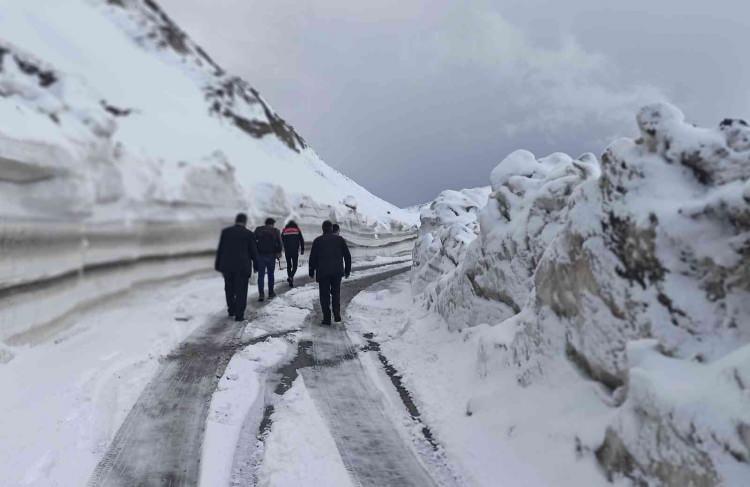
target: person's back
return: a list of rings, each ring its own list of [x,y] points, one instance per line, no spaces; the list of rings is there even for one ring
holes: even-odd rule
[[[299,255],[304,253],[304,238],[301,231],[296,223],[291,219],[282,231],[282,238],[287,266],[287,281],[290,287],[294,287],[294,278],[298,267]]]
[[[290,222],[282,231],[282,240],[285,253],[291,254],[296,253],[304,253],[304,240],[300,229],[294,222]]]
[[[252,264],[256,256],[252,254],[255,247],[255,237],[253,232],[241,225],[236,224],[222,230],[220,238],[220,245],[217,253],[215,267],[216,270],[223,273],[233,273],[235,272],[248,275],[252,274]]]
[[[257,244],[258,253],[262,255],[276,255],[280,254],[282,250],[281,245],[281,236],[279,230],[272,225],[274,224],[265,224],[267,225],[260,226],[256,228],[255,233]]]
[[[265,300],[264,286],[265,276],[267,276],[268,284],[269,298],[275,297],[274,286],[274,276],[276,259],[280,258],[282,249],[281,233],[274,227],[275,221],[273,218],[267,218],[264,226],[260,226],[256,228],[255,235],[258,253],[258,279],[259,301]]]
[[[314,241],[310,256],[310,268],[315,270],[318,276],[341,276],[348,275],[351,269],[351,258],[348,247],[345,240],[341,236],[331,233],[328,233],[318,236]]]
[[[243,321],[247,300],[248,280],[253,271],[253,267],[257,265],[256,239],[254,233],[245,227],[248,218],[245,214],[241,213],[236,216],[235,224],[222,230],[216,255],[215,270],[221,272],[224,278],[228,316],[234,316],[237,321]]]
[[[315,277],[319,285],[320,300],[323,317],[322,325],[331,325],[331,306],[333,309],[333,314],[337,322],[341,321],[340,306],[340,290],[342,277],[349,277],[351,270],[351,256],[345,240],[340,236],[332,233],[332,225],[331,221],[324,221],[323,226],[323,234],[315,239],[310,252],[309,269],[309,277]]]

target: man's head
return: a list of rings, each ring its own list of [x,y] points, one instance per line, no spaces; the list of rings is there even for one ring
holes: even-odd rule
[[[242,225],[246,225],[247,223],[247,215],[243,213],[238,213],[236,216],[235,220],[235,224]]]
[[[332,232],[335,234],[339,234],[340,232],[340,228],[339,224],[333,224],[332,227]]]
[[[275,219],[268,217],[265,221],[265,225],[272,226],[275,224]]]
[[[331,221],[327,220],[325,221],[324,221],[322,225],[322,229],[324,234],[332,233],[333,229],[333,224]]]

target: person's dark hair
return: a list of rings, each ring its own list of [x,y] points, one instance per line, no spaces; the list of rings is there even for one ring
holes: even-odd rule
[[[269,217],[269,218],[266,219],[265,222],[266,225],[274,225],[275,223],[275,219]]]
[[[246,224],[248,219],[247,215],[244,213],[239,213],[236,215],[235,222],[237,224]]]
[[[333,228],[333,224],[331,221],[327,220],[322,223],[322,227],[323,233],[331,233]]]
[[[332,232],[334,233],[338,233],[340,231],[340,227],[339,224],[334,223],[332,226]]]
[[[285,227],[288,228],[299,228],[297,224],[294,220],[290,220],[286,225]]]

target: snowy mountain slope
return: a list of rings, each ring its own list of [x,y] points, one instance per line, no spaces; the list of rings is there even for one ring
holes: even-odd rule
[[[82,271],[153,259],[207,253],[215,246],[216,230],[240,210],[248,212],[254,224],[269,216],[298,218],[311,238],[325,217],[340,221],[345,235],[356,245],[391,252],[415,233],[413,216],[376,197],[320,160],[307,144],[248,83],[223,71],[151,0],[0,0],[0,161],[0,297],[24,292],[23,286],[58,279],[74,279]],[[0,320],[0,337],[7,337],[34,322],[48,321],[56,312],[35,319],[19,312]]]
[[[557,370],[574,367],[581,379],[597,385],[601,401],[613,409],[613,419],[592,436],[592,424],[580,423],[581,438],[569,437],[571,446],[595,456],[610,477],[624,476],[641,485],[746,485],[750,475],[750,397],[748,391],[750,336],[750,264],[747,251],[750,234],[750,129],[744,121],[725,120],[714,130],[689,125],[679,110],[664,103],[644,107],[637,116],[640,138],[614,141],[598,162],[591,155],[575,160],[558,154],[537,161],[530,153],[519,151],[506,158],[491,174],[492,193],[479,214],[479,235],[456,257],[461,263],[425,288],[424,299],[454,330],[479,325],[478,367],[503,377],[513,373],[517,382],[528,388],[544,387]],[[419,240],[431,239],[436,230],[425,227]],[[422,264],[421,251],[414,258]]]
[[[351,194],[362,214],[388,222],[388,211],[397,219],[399,210],[377,198],[318,159],[300,136],[244,81],[225,73],[150,0],[76,0],[65,3],[41,0],[22,2],[3,0],[0,22],[2,33],[2,91],[3,180],[36,180],[46,175],[72,172],[88,181],[67,182],[78,190],[69,205],[43,209],[69,212],[104,213],[90,205],[117,202],[211,206],[255,202],[254,184],[282,186],[285,195],[311,195],[317,203],[339,205]],[[10,207],[11,197],[3,200],[3,215],[24,208]],[[102,174],[89,174],[82,169],[98,169]]]

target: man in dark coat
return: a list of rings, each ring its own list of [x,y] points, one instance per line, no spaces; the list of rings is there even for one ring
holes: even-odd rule
[[[282,232],[282,238],[287,266],[288,282],[290,287],[294,287],[294,279],[298,266],[299,255],[304,253],[304,238],[301,231],[295,221],[291,220],[285,226]]]
[[[274,276],[276,260],[281,258],[282,246],[281,235],[278,229],[274,228],[275,220],[272,218],[267,218],[264,226],[260,226],[256,228],[255,232],[258,254],[258,279],[259,301],[264,301],[264,276],[268,275],[268,295],[269,299],[275,297],[274,286]]]
[[[225,285],[225,291],[228,313],[230,317],[234,316],[236,321],[243,321],[247,302],[248,282],[251,275],[257,258],[256,241],[254,233],[246,228],[247,218],[246,214],[241,213],[236,216],[235,225],[224,229],[221,234],[215,261],[215,269],[223,274]]]
[[[341,322],[340,303],[340,290],[342,277],[349,277],[351,270],[351,255],[345,240],[341,236],[333,234],[333,224],[329,221],[325,221],[322,226],[323,234],[315,239],[310,252],[309,267],[310,278],[315,277],[319,285],[320,302],[323,315],[322,325],[331,325],[331,306],[332,304],[335,322]]]

